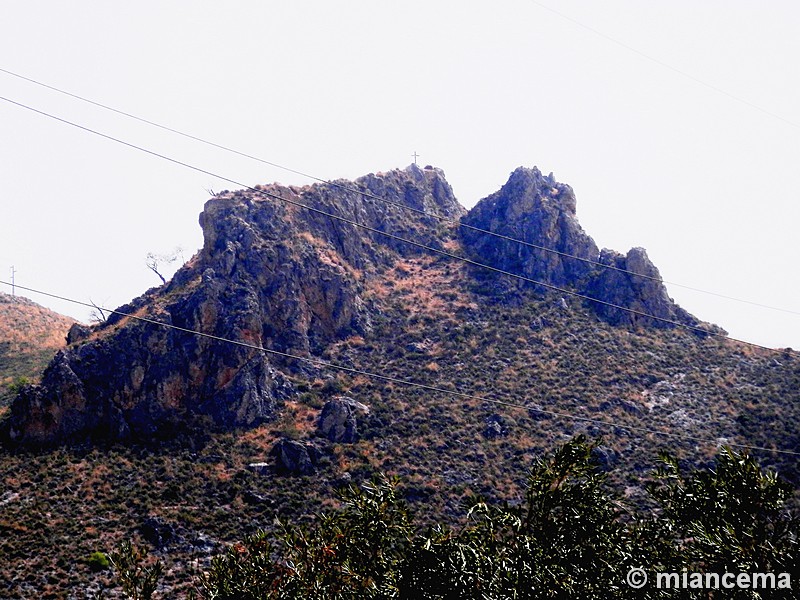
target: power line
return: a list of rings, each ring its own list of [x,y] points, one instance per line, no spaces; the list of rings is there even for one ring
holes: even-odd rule
[[[92,105],[206,145],[322,183],[392,205],[406,210],[469,230],[488,235],[562,257],[572,259],[594,266],[657,282],[724,299],[790,314],[800,315],[799,311],[772,306],[662,279],[662,278],[636,272],[588,258],[578,256],[464,223],[459,220],[412,207],[333,180],[327,180],[235,149],[153,121],[73,93],[5,69],[0,68],[1,72]]]
[[[92,134],[178,165],[219,179],[241,187],[259,195],[275,199],[280,201],[365,230],[398,241],[471,265],[543,287],[555,291],[642,317],[651,319],[693,331],[702,335],[715,336],[765,350],[774,351],[774,349],[758,344],[730,337],[725,334],[667,318],[654,315],[595,298],[492,266],[443,250],[365,225],[354,220],[343,217],[264,190],[256,188],[235,180],[109,135],[40,110],[0,95],[1,100]]]
[[[195,330],[116,310],[110,309],[41,290],[17,285],[18,289],[90,308],[99,309],[110,314],[114,314],[152,325],[166,328],[188,334],[238,346],[298,361],[383,381],[471,400],[545,414],[553,417],[582,422],[600,426],[626,430],[632,433],[651,434],[685,440],[717,445],[719,441],[706,438],[668,431],[662,431],[640,426],[618,424],[603,420],[550,410],[513,401],[499,400],[465,392],[461,392],[397,377],[388,376],[313,358],[276,350]],[[800,456],[800,452],[729,442],[725,442],[729,446],[750,450]],[[496,393],[500,397],[515,399],[511,394]],[[11,283],[0,280],[3,286]]]
[[[681,76],[727,97],[737,102],[796,128],[800,128],[800,124],[733,94],[721,88],[677,68],[663,61],[645,53],[621,41],[575,19],[555,9],[536,0],[529,0],[534,4],[604,39]]]

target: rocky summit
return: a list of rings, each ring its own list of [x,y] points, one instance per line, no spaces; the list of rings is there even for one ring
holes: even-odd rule
[[[462,220],[461,234],[464,246],[477,261],[540,282],[539,288],[562,287],[597,300],[588,306],[608,321],[620,324],[633,324],[644,320],[648,326],[671,327],[677,323],[694,326],[699,322],[670,299],[657,271],[643,248],[633,248],[625,256],[607,248],[600,252],[593,239],[584,232],[577,219],[575,194],[570,186],[556,181],[552,174],[545,176],[537,169],[517,168],[499,191],[480,201]],[[487,230],[505,236],[501,238],[485,235]],[[537,285],[516,279],[514,285]]]
[[[404,169],[305,187],[271,185],[217,194],[207,202],[200,216],[204,246],[166,285],[148,291],[93,328],[77,325],[69,332],[69,345],[50,362],[39,384],[22,389],[0,431],[7,445],[35,446],[101,440],[152,440],[200,429],[256,425],[273,417],[285,401],[298,397],[297,376],[315,369],[283,355],[320,357],[338,343],[351,338],[370,339],[374,319],[385,314],[392,295],[372,293],[403,260],[438,250],[526,277],[528,282],[476,267],[448,293],[457,298],[479,282],[488,302],[504,302],[510,289],[527,288],[545,295],[557,288],[596,299],[583,301],[583,309],[617,326],[673,327],[675,323],[698,325],[698,321],[671,301],[645,251],[637,248],[624,255],[599,248],[578,223],[573,189],[534,168],[517,168],[503,187],[467,211],[459,204],[441,169],[412,165]],[[161,327],[139,318],[177,327]],[[638,314],[626,312],[617,307],[633,308]]]

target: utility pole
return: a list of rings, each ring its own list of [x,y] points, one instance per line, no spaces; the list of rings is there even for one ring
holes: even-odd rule
[[[11,272],[12,292],[12,296],[15,296],[15,276],[16,270],[14,266],[12,264],[11,268]]]

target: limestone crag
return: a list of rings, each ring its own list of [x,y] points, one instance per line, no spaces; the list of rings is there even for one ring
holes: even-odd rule
[[[658,271],[641,248],[631,249],[626,256],[605,248],[601,253],[591,237],[584,232],[577,220],[575,195],[571,187],[556,181],[552,174],[545,176],[536,168],[530,169],[520,167],[512,173],[507,183],[497,192],[480,201],[461,222],[469,227],[461,228],[462,243],[474,259],[502,270],[523,275],[527,278],[544,284],[541,289],[564,288],[601,302],[586,301],[588,306],[602,318],[614,324],[670,327],[677,323],[697,325],[698,321],[669,298]],[[502,284],[531,287],[536,284],[510,279]],[[501,238],[483,233],[477,229],[491,231],[507,237]],[[658,317],[654,319],[637,315],[636,312]],[[513,240],[523,240],[527,246]],[[616,267],[609,270],[604,265]]]
[[[464,225],[500,234],[512,239],[504,239],[467,228],[461,228],[461,234],[464,245],[476,259],[506,271],[520,274],[535,280],[558,286],[573,286],[585,279],[591,270],[592,265],[563,255],[570,255],[589,260],[596,260],[599,252],[595,243],[583,230],[577,220],[575,194],[570,186],[556,182],[552,174],[544,177],[538,169],[517,168],[511,175],[507,183],[497,192],[480,201],[461,221]],[[524,245],[512,240],[522,240],[530,245]]]
[[[399,256],[421,252],[418,248],[324,215],[336,214],[379,231],[390,231],[439,248],[444,243],[439,220],[434,217],[421,218],[401,207],[407,206],[454,220],[464,213],[439,169],[412,167],[408,169],[369,175],[354,182],[337,182],[300,188],[271,185],[253,191],[223,192],[208,201],[199,219],[205,238],[203,249],[162,288],[154,288],[117,311],[243,343],[239,347],[216,339],[152,325],[117,313],[95,328],[75,327],[69,334],[70,345],[56,356],[44,374],[42,384],[22,390],[0,430],[0,437],[15,445],[37,445],[86,440],[156,439],[194,428],[252,426],[273,416],[280,403],[294,392],[272,357],[254,348],[260,347],[297,354],[318,353],[333,341],[370,331],[370,312],[362,296],[363,281]],[[396,205],[370,198],[369,193],[393,201]]]
[[[625,255],[605,248],[600,255],[599,262],[619,269],[598,269],[593,276],[587,289],[587,293],[590,297],[597,298],[614,305],[630,308],[637,313],[624,311],[605,304],[595,303],[595,309],[600,316],[614,324],[637,323],[657,327],[668,327],[672,321],[698,326],[698,321],[672,301],[662,283],[658,269],[651,262],[643,248],[633,248]],[[641,315],[651,315],[664,320],[653,319]]]
[[[481,262],[551,285],[674,321],[693,321],[692,317],[674,305],[643,250],[634,248],[626,256],[599,249],[578,223],[573,189],[536,169],[516,169],[501,190],[478,203],[468,214],[457,201],[441,169],[412,165],[405,169],[368,175],[353,182],[339,181],[303,187],[271,185],[250,190],[220,193],[207,202],[200,217],[204,238],[203,248],[163,286],[149,290],[95,327],[75,326],[68,333],[68,346],[56,355],[44,373],[41,384],[23,389],[12,405],[9,417],[0,426],[0,440],[13,445],[42,445],[89,440],[151,440],[214,427],[251,426],[272,418],[284,400],[297,396],[290,377],[313,375],[313,368],[278,354],[320,355],[333,344],[352,336],[371,337],[373,319],[385,312],[381,297],[366,292],[399,261],[414,259],[425,250],[397,238],[405,238],[436,249],[461,252]],[[356,416],[361,406],[340,402],[330,405],[320,423],[322,435],[339,443],[357,440]],[[665,324],[591,302],[586,306],[608,321],[625,325]],[[523,240],[528,245],[476,231],[476,227]],[[493,423],[487,435],[504,434],[503,423]],[[456,287],[447,292],[455,296],[474,292]],[[135,318],[140,317],[179,328],[161,327]],[[422,342],[406,352],[426,352]],[[631,272],[604,269],[600,262]],[[509,279],[502,285],[519,286],[519,281]],[[467,227],[454,226],[460,218]]]

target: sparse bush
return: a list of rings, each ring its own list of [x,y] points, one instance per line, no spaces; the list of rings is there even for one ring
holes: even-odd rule
[[[32,380],[29,378],[24,376],[20,376],[15,378],[13,382],[8,386],[9,393],[12,395],[16,395],[21,389],[31,384]]]
[[[324,384],[322,388],[321,392],[324,397],[328,397],[343,393],[344,391],[344,387],[341,381],[337,379],[328,379]]]
[[[653,527],[657,532],[653,537],[661,543],[648,546],[657,551],[656,564],[668,565],[672,571],[743,572],[795,572],[800,558],[800,545],[797,517],[790,514],[785,507],[795,491],[787,482],[780,480],[774,472],[762,470],[754,458],[724,448],[717,454],[715,468],[684,473],[674,456],[663,454],[654,481],[648,489],[663,511]]]
[[[110,566],[110,562],[108,557],[104,552],[96,551],[85,558],[84,561],[93,572],[99,572],[108,569]]]

